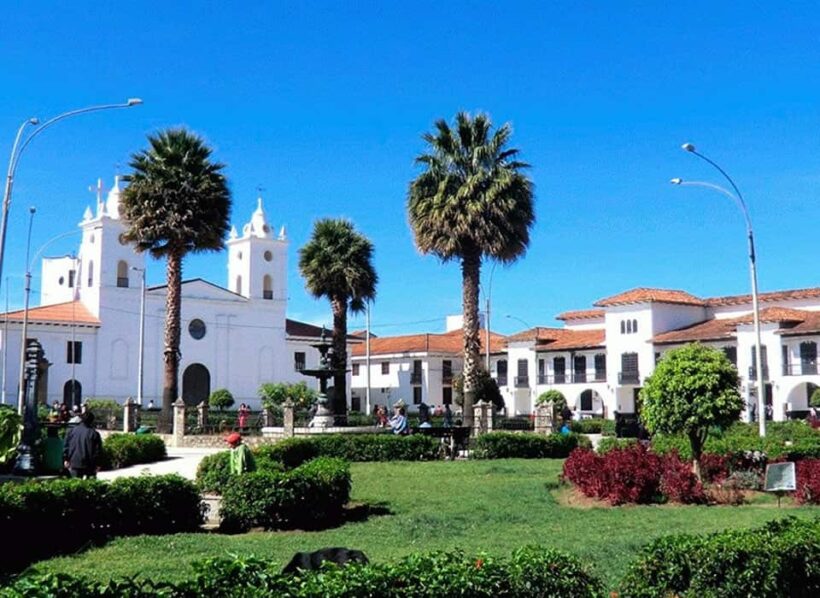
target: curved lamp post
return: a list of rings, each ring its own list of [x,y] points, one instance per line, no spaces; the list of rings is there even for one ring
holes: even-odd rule
[[[530,324],[521,318],[510,314],[505,314],[505,318],[516,320],[524,324],[528,329],[533,327]]]
[[[41,124],[38,118],[31,118],[23,122],[19,128],[13,144],[8,166],[3,199],[2,212],[0,219],[0,280],[2,280],[2,275],[8,216],[12,195],[14,179],[21,155],[31,142],[35,138],[46,129],[60,121],[70,117],[91,112],[113,109],[126,108],[142,104],[142,100],[138,98],[131,98],[122,103],[91,106],[66,112],[49,119]],[[24,130],[29,125],[37,127],[23,140]]]
[[[746,224],[748,244],[750,274],[752,290],[753,317],[755,338],[755,359],[756,379],[754,383],[757,391],[757,407],[759,427],[759,435],[764,438],[766,434],[766,414],[764,374],[762,366],[762,345],[761,338],[756,256],[753,230],[747,207],[740,191],[729,175],[716,163],[704,155],[698,152],[693,144],[687,143],[682,145],[682,149],[698,157],[713,166],[730,184],[734,193],[716,184],[698,181],[685,181],[679,178],[670,179],[672,184],[680,186],[696,186],[712,189],[732,199],[741,209]]]

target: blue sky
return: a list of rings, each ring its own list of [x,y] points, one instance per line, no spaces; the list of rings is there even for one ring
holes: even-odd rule
[[[287,225],[291,242],[289,269],[290,316],[314,322],[330,321],[328,304],[308,297],[296,268],[297,254],[317,217],[346,216],[374,241],[380,282],[372,323],[376,334],[442,330],[445,315],[461,311],[459,267],[416,252],[405,215],[407,184],[418,172],[412,160],[424,148],[419,136],[439,117],[451,118],[457,110],[487,111],[497,123],[510,121],[536,186],[537,221],[528,254],[513,266],[495,269],[492,288],[494,329],[508,333],[524,326],[507,313],[533,325],[554,325],[557,312],[589,307],[595,300],[635,286],[678,287],[703,296],[749,292],[743,221],[735,205],[711,191],[669,186],[672,176],[721,182],[707,165],[680,150],[680,143],[691,141],[732,173],[749,205],[757,236],[761,290],[817,286],[820,161],[820,46],[817,42],[820,9],[810,3],[444,2],[411,2],[210,2],[15,2],[6,6],[0,26],[0,157],[4,165],[18,124],[31,115],[45,118],[72,108],[141,96],[142,107],[89,115],[60,123],[32,144],[21,162],[11,211],[6,267],[13,306],[22,303],[26,207],[38,206],[32,248],[73,227],[94,197],[86,189],[102,176],[109,184],[119,163],[124,170],[130,154],[144,146],[146,134],[167,126],[184,124],[205,136],[226,166],[234,196],[233,222],[243,224],[254,210],[257,185],[264,187],[265,206],[274,226]],[[225,284],[225,256],[205,255],[187,259],[184,274]],[[163,282],[163,265],[154,261],[149,270],[149,283]],[[71,250],[72,238],[52,245],[49,254]]]

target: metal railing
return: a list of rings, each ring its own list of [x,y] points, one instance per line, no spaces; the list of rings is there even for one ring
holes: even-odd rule
[[[638,371],[626,371],[618,373],[618,380],[619,384],[640,384],[640,375]]]
[[[508,383],[508,376],[505,374],[501,375],[497,375],[496,380],[496,382],[498,386],[506,386]]]
[[[410,377],[410,382],[411,384],[415,384],[417,385],[422,383],[422,372],[412,371],[411,370]]]
[[[445,384],[451,384],[453,379],[453,375],[452,371],[446,372],[448,371],[443,371],[442,376],[442,383]]]
[[[587,383],[594,382],[606,382],[606,373],[597,371],[593,373],[589,372],[580,372],[568,374],[539,374],[536,382],[540,385]]]
[[[755,366],[750,366],[748,372],[749,373],[748,378],[750,380],[757,380],[757,371]],[[763,379],[768,381],[769,377],[769,369],[767,365],[763,365]]]
[[[797,363],[792,363],[784,364],[783,369],[783,376],[818,375],[818,366],[816,362],[799,362]]]
[[[514,384],[516,388],[529,388],[529,376],[516,376],[514,379]]]

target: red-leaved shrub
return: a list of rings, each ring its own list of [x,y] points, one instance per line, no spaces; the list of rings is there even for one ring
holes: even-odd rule
[[[672,502],[688,504],[705,502],[706,498],[703,486],[693,473],[691,463],[681,461],[676,451],[663,457],[662,469],[660,475],[660,490],[666,499]]]
[[[677,502],[690,503],[704,502],[703,486],[697,481],[691,470],[691,465],[681,461],[676,454],[658,456],[639,444],[613,449],[601,456],[588,449],[575,449],[564,463],[563,477],[573,483],[584,495],[607,501],[614,505],[633,503],[641,504],[659,502],[664,499]]]
[[[712,453],[703,453],[700,460],[701,473],[702,479],[707,482],[714,483],[719,483],[726,479],[730,473],[730,456]]]
[[[796,499],[801,503],[820,504],[820,459],[805,459],[796,463],[797,486]]]

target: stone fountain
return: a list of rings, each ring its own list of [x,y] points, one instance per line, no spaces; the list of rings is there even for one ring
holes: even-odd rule
[[[337,370],[332,368],[328,354],[333,344],[327,341],[327,333],[323,326],[319,343],[311,345],[319,351],[320,355],[319,366],[315,369],[305,369],[301,370],[301,374],[318,379],[320,388],[318,397],[316,403],[316,412],[310,423],[310,427],[325,428],[334,426],[335,420],[335,416],[329,404],[329,398],[327,395],[327,386],[328,380],[336,375]]]

